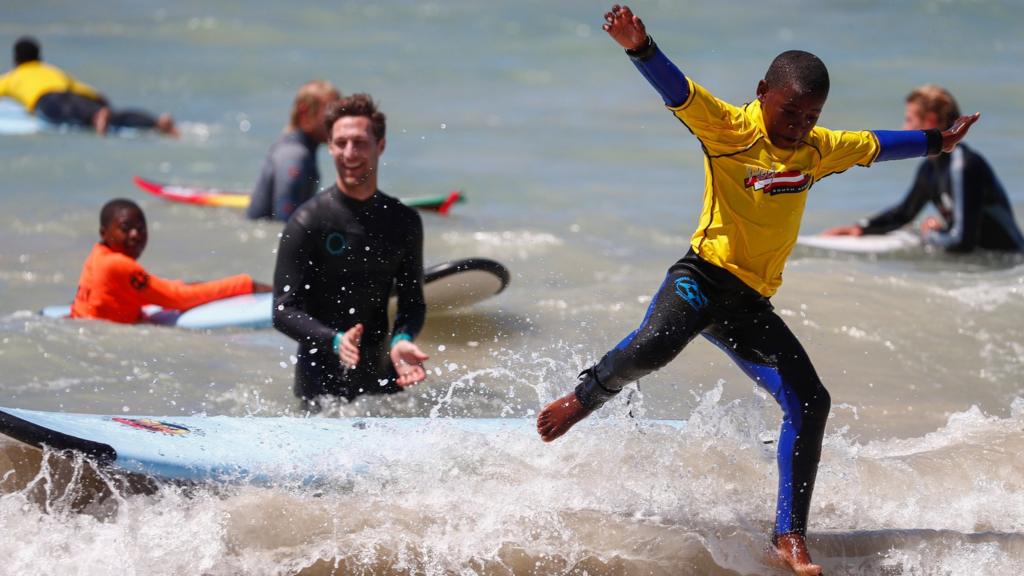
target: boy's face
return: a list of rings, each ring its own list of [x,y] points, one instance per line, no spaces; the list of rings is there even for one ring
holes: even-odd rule
[[[148,238],[146,221],[144,215],[139,211],[128,208],[124,208],[117,211],[109,223],[104,227],[100,227],[100,233],[103,243],[115,252],[121,253],[137,260],[146,247]]]
[[[794,148],[809,134],[816,124],[828,96],[799,91],[794,86],[787,86],[770,88],[763,79],[757,86],[757,97],[761,104],[765,126],[772,144],[781,148]]]

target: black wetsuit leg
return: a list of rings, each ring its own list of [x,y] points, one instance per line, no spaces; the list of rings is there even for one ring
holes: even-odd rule
[[[581,404],[588,409],[595,409],[616,394],[627,384],[667,364],[699,333],[726,351],[755,382],[774,396],[784,413],[778,449],[780,475],[775,534],[804,533],[830,400],[803,348],[782,320],[773,311],[769,301],[725,270],[702,261],[692,251],[671,268],[653,300],[640,326],[594,366],[585,371],[575,393]]]
[[[70,125],[80,127],[92,127],[95,114],[105,106],[100,101],[78,94],[67,92],[55,92],[42,95],[36,105],[36,113],[47,122],[60,125]],[[150,129],[155,128],[157,124],[157,118],[147,112],[140,110],[111,110],[108,122],[108,128],[113,129],[127,128]]]
[[[35,112],[39,117],[52,124],[77,126],[82,127],[91,127],[94,115],[104,106],[96,100],[77,94],[69,92],[51,92],[40,97],[36,104]]]
[[[137,109],[122,109],[116,110],[112,109],[109,120],[109,127],[116,129],[122,128],[151,129],[155,128],[157,124],[157,118],[149,112]]]
[[[771,310],[756,315],[739,317],[714,323],[703,335],[728,354],[747,375],[775,398],[784,413],[777,448],[777,458],[779,473],[775,534],[804,534],[820,456],[822,440],[830,408],[830,395],[821,383],[809,358],[797,339],[779,316]]]
[[[689,342],[711,323],[709,301],[705,295],[707,280],[685,257],[672,266],[654,297],[639,327],[627,336],[594,366],[584,372],[583,379],[576,389],[576,396],[584,407],[595,409],[616,394],[626,385],[666,365],[676,357]]]

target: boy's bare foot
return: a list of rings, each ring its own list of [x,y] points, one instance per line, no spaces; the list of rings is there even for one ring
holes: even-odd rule
[[[822,576],[822,570],[820,566],[812,563],[806,544],[805,537],[799,534],[785,534],[776,537],[774,541],[775,551],[779,560],[790,568],[797,576]]]
[[[110,108],[104,107],[97,111],[93,117],[93,126],[97,134],[102,135],[106,135],[108,129],[110,113]]]
[[[171,137],[177,137],[180,135],[175,125],[173,118],[170,114],[164,113],[158,119],[156,125],[156,129],[160,132]]]
[[[537,428],[543,442],[551,442],[562,435],[578,422],[589,415],[592,411],[582,406],[573,391],[565,396],[552,402],[541,411],[537,419]]]

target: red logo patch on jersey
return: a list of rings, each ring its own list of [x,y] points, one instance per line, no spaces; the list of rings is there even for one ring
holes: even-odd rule
[[[811,175],[796,171],[778,172],[766,170],[748,170],[748,176],[744,182],[745,187],[772,195],[802,192],[810,187],[812,180]]]
[[[130,285],[134,288],[141,291],[148,287],[149,281],[149,275],[144,272],[135,272],[131,274],[129,279]]]

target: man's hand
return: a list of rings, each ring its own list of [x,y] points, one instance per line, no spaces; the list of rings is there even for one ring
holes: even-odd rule
[[[619,45],[628,50],[636,50],[644,47],[647,40],[647,35],[645,27],[640,18],[634,15],[628,6],[620,6],[616,4],[605,15],[605,23],[602,27]]]
[[[342,337],[339,347],[339,353],[340,361],[343,367],[354,368],[358,363],[360,358],[359,345],[364,328],[362,324],[360,323],[346,331]]]
[[[848,225],[846,226],[839,226],[827,229],[819,234],[822,236],[862,236],[864,232],[863,228],[857,225]]]
[[[949,129],[942,132],[942,151],[947,153],[951,152],[955,147],[966,135],[969,129],[980,117],[980,113],[975,113],[971,115],[959,117]]]
[[[426,371],[421,363],[430,357],[424,353],[412,342],[405,340],[399,340],[390,351],[390,357],[398,376],[396,382],[399,386],[406,387],[418,383],[426,378]]]

